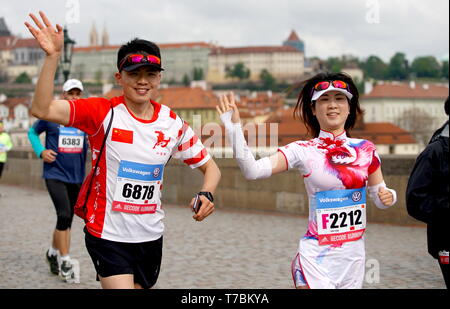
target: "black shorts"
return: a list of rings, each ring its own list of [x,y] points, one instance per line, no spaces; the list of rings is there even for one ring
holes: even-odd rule
[[[85,239],[86,247],[95,267],[97,274],[102,277],[107,277],[115,275],[128,274],[134,275],[134,282],[139,284],[145,289],[150,288],[155,284],[158,278],[159,274],[162,256],[162,249],[163,239],[162,235],[158,240],[140,243],[126,243],[111,241],[99,238],[90,234],[85,227]]]

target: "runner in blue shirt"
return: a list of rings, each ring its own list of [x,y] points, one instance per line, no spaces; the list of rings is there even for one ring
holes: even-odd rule
[[[66,281],[74,276],[73,265],[69,257],[70,243],[70,235],[71,225],[74,213],[74,208],[85,173],[85,166],[87,147],[87,141],[85,133],[75,128],[67,127],[48,121],[39,120],[29,129],[28,136],[36,155],[44,161],[43,168],[43,175],[48,191],[56,209],[57,219],[56,227],[53,233],[52,243],[46,254],[46,259],[50,266],[51,273],[58,274]],[[79,99],[82,95],[83,85],[79,80],[69,79],[63,86],[62,97],[67,100]],[[45,147],[40,143],[39,135],[45,131]]]

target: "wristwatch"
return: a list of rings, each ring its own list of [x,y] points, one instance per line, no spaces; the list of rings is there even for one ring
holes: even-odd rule
[[[211,192],[203,191],[199,192],[198,191],[198,195],[202,195],[209,199],[211,203],[212,201],[213,203],[214,199],[213,196]]]

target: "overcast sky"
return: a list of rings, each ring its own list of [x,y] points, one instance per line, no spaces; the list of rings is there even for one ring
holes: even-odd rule
[[[339,56],[343,54],[351,54],[361,58],[366,58],[371,55],[377,55],[387,62],[397,51],[404,52],[410,60],[417,56],[433,55],[439,59],[448,59],[449,49],[449,0],[323,0],[319,1],[305,0],[114,0],[22,0],[18,1],[0,0],[0,16],[4,17],[11,33],[25,37],[31,36],[23,24],[29,12],[37,13],[39,9],[43,10],[53,23],[67,24],[69,31],[69,35],[76,40],[78,46],[88,46],[88,34],[94,22],[99,33],[106,27],[110,37],[110,44],[121,44],[136,36],[160,43],[190,42],[195,41],[213,42],[225,47],[248,46],[274,46],[281,45],[293,28],[305,43],[305,52],[307,57],[317,56],[324,59],[330,56]]]

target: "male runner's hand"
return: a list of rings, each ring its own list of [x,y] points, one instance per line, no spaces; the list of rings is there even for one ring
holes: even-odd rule
[[[384,206],[391,206],[394,200],[393,195],[389,190],[386,190],[386,188],[380,186],[378,192],[378,196]]]
[[[40,15],[44,24],[41,23],[37,17],[33,14],[28,14],[32,18],[38,29],[37,29],[32,26],[27,22],[24,23],[30,32],[35,38],[38,43],[42,49],[46,52],[47,56],[56,55],[60,54],[62,50],[64,44],[63,29],[59,24],[56,24],[56,30],[52,25],[46,16],[42,11],[39,11],[39,15]]]
[[[46,149],[41,152],[41,157],[45,163],[51,163],[55,161],[56,159],[57,153],[54,151],[50,149]]]
[[[192,217],[197,221],[202,221],[214,211],[214,203],[209,200],[209,199],[202,195],[199,196],[199,197],[201,201],[201,205],[200,210]],[[190,208],[194,211],[193,209],[195,198],[195,197],[191,200],[190,204]]]

